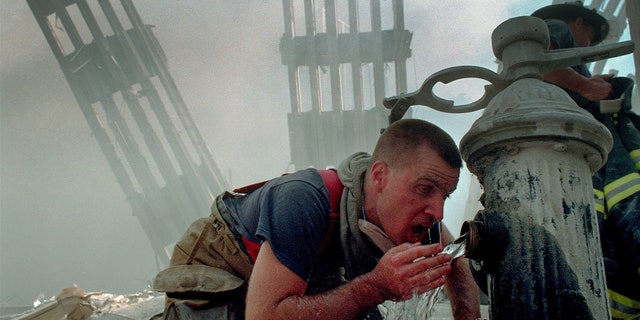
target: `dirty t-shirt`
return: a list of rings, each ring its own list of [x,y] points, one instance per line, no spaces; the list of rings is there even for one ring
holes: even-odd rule
[[[319,247],[327,233],[330,219],[328,192],[318,171],[314,169],[307,169],[273,179],[258,189],[245,196],[224,198],[224,202],[229,209],[234,220],[237,231],[251,241],[257,243],[268,241],[278,260],[303,279],[308,280]]]

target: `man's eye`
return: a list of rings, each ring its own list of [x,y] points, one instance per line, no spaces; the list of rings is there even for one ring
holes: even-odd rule
[[[435,187],[430,185],[424,185],[419,187],[419,192],[424,195],[429,196],[433,194],[435,190]]]

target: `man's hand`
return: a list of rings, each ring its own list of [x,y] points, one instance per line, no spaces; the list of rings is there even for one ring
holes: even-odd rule
[[[439,254],[443,249],[441,244],[425,245],[404,243],[391,249],[385,253],[374,270],[362,277],[380,292],[382,300],[390,300],[399,301],[408,299],[414,295],[423,293],[443,285],[446,281],[446,277],[451,270],[450,262],[452,258],[446,254]]]
[[[584,84],[584,88],[579,92],[582,96],[591,101],[598,101],[603,100],[608,98],[611,93],[613,89],[611,84],[606,81],[614,76],[612,75],[598,75],[590,78],[587,78]]]
[[[443,250],[440,244],[429,245],[411,244],[406,243],[390,249],[381,259],[374,270],[354,279],[346,284],[321,294],[313,295],[304,295],[307,285],[304,279],[299,277],[277,260],[268,242],[263,242],[249,282],[247,297],[246,319],[353,319],[386,300],[403,300],[443,285],[446,280],[446,276],[451,270],[449,254],[439,254]]]

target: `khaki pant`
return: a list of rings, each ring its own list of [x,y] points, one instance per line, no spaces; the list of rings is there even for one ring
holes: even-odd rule
[[[165,319],[188,318],[180,315],[193,309],[206,310],[210,313],[212,308],[220,308],[229,309],[230,304],[241,309],[233,312],[241,312],[244,308],[244,298],[246,291],[246,282],[249,278],[253,267],[251,260],[236,240],[236,236],[225,220],[230,222],[231,218],[222,200],[224,196],[218,196],[214,202],[210,217],[195,220],[175,246],[170,262],[170,267],[160,272],[154,282],[154,290],[167,293],[167,304],[165,310]]]

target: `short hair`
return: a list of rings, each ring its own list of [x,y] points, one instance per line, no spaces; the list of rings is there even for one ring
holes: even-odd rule
[[[411,160],[410,158],[419,147],[426,146],[432,149],[447,163],[454,168],[461,168],[463,164],[459,150],[454,140],[443,130],[437,126],[424,120],[416,119],[402,119],[393,123],[383,132],[378,141],[372,155],[371,163],[381,160],[391,166],[398,164],[402,165],[404,160]]]

